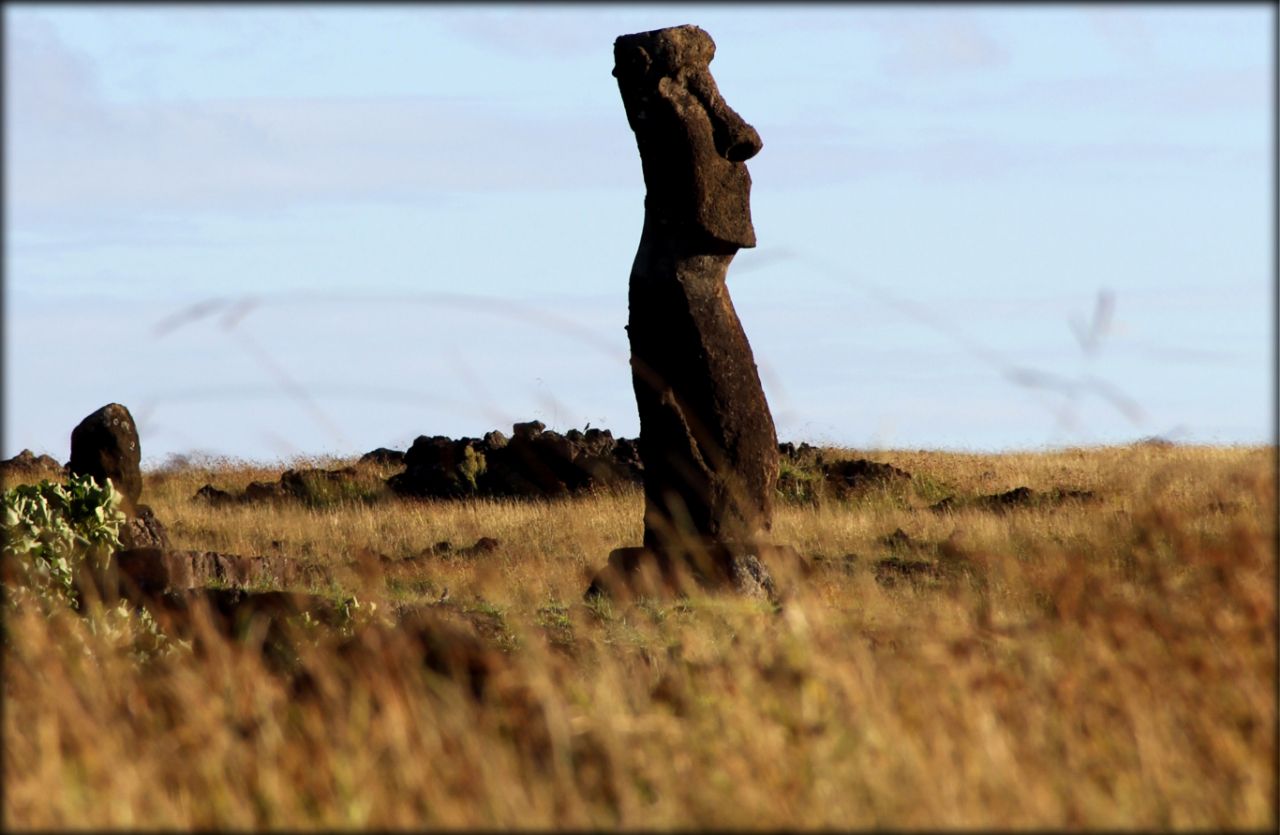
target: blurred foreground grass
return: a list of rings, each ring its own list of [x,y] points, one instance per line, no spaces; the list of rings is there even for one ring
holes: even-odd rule
[[[869,456],[914,474],[909,484],[867,490],[848,499],[778,506],[773,535],[814,560],[812,576],[792,579],[784,607],[716,596],[585,605],[580,594],[611,549],[641,541],[639,491],[555,501],[404,502],[379,492],[384,471],[362,464],[359,498],[322,504],[209,507],[190,498],[206,481],[233,491],[299,464],[338,466],[351,462],[307,460],[268,468],[212,460],[146,473],[143,498],[166,524],[176,547],[303,557],[340,568],[335,588],[383,611],[416,600],[468,627],[498,659],[493,685],[477,701],[465,684],[432,671],[376,617],[354,625],[357,654],[321,627],[297,647],[298,665],[287,670],[270,664],[255,640],[204,639],[165,653],[145,652],[146,637],[71,613],[7,612],[4,630],[4,824],[6,828],[689,827],[943,827],[1276,828],[1276,543],[1275,449],[1137,446],[1004,455],[889,452]],[[1016,488],[1093,491],[1095,500],[1013,510],[928,510],[941,497],[991,494]],[[482,536],[500,541],[490,553],[420,555],[438,541],[466,547]],[[930,563],[926,572],[895,573],[894,560]]]

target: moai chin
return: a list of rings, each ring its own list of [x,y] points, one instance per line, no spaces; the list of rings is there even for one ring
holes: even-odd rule
[[[722,98],[708,67],[716,46],[705,30],[689,25],[622,36],[615,41],[615,75],[640,154],[646,188],[644,226],[630,276],[628,326],[633,382],[640,419],[639,453],[644,466],[644,549],[621,549],[610,557],[610,566],[635,563],[644,551],[662,566],[690,557],[699,576],[741,574],[740,559],[755,561],[771,524],[772,502],[779,466],[775,428],[749,345],[725,284],[727,268],[739,248],[756,245],[749,204],[751,179],[744,163],[762,149],[761,137]]]

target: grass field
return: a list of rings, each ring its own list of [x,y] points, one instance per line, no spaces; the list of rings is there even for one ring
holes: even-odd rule
[[[612,548],[640,544],[642,500],[638,490],[557,501],[404,502],[384,493],[380,480],[391,472],[361,465],[363,490],[311,504],[210,507],[190,499],[204,483],[233,491],[299,464],[339,466],[347,461],[283,462],[274,468],[208,460],[145,474],[144,496],[180,548],[297,556],[334,567],[333,596],[356,595],[361,612],[346,629],[312,628],[292,669],[270,665],[252,636],[146,653],[148,636],[75,614],[8,611],[5,625],[3,822],[6,828],[691,827],[1276,829],[1276,449],[1138,446],[1012,454],[827,451],[890,463],[913,474],[910,482],[776,509],[773,536],[811,558],[809,577],[785,577],[782,607],[722,595],[587,605],[580,595]],[[380,615],[416,600],[475,636],[491,655],[492,686],[475,699],[465,683],[427,668]],[[1042,491],[1088,490],[1094,498],[1028,508],[929,510],[939,499],[999,493],[1020,486]],[[464,548],[484,536],[499,540],[497,550],[472,556],[423,552],[442,540]],[[302,670],[314,686],[296,687]]]

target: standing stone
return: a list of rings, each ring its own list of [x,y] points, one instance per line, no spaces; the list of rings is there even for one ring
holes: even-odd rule
[[[779,467],[776,433],[747,337],[732,304],[724,278],[737,249],[756,245],[749,204],[751,179],[744,163],[763,147],[758,134],[723,99],[708,68],[716,47],[707,32],[689,25],[618,37],[614,44],[615,76],[638,147],[647,191],[642,235],[630,275],[628,328],[633,382],[640,419],[639,454],[643,464],[645,508],[643,549],[621,549],[610,556],[610,566],[621,571],[652,558],[664,572],[682,557],[692,562],[697,577],[730,579],[743,574],[742,560],[760,553],[771,525],[772,503]]]
[[[130,516],[134,515],[142,488],[140,468],[140,444],[135,422],[126,406],[112,402],[84,418],[71,434],[71,455],[68,467],[72,474],[92,476],[99,484],[110,478],[116,490],[123,495],[122,510]]]

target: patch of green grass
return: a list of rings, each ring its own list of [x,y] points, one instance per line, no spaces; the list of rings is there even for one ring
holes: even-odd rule
[[[934,504],[953,494],[955,490],[929,474],[916,472],[912,474],[911,487],[917,497],[928,504]]]

